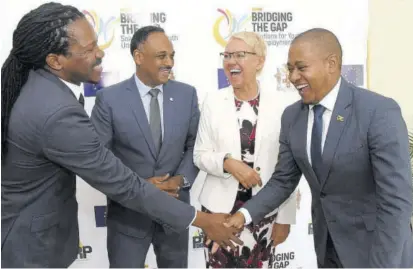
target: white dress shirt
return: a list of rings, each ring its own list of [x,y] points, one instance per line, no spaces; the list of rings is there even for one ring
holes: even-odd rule
[[[323,152],[325,141],[327,136],[327,132],[329,127],[332,114],[337,98],[341,82],[341,77],[335,86],[319,103],[321,105],[326,108],[322,116],[323,120],[322,137],[322,152]],[[307,153],[310,164],[312,164],[311,155],[311,139],[312,131],[314,120],[314,113],[313,109],[314,105],[309,105],[308,121],[307,130]]]
[[[78,101],[80,97],[80,96],[82,92],[82,89],[80,85],[77,85],[66,81],[60,78],[59,78],[62,82],[68,86],[75,96]]]
[[[322,143],[322,151],[323,151],[326,138],[332,114],[337,98],[339,90],[341,83],[341,77],[334,87],[318,104],[319,104],[326,108],[323,114]],[[314,105],[309,105],[308,121],[307,130],[307,143],[306,148],[309,162],[312,163],[311,158],[311,137],[314,120],[314,114],[313,109]],[[241,208],[239,211],[244,215],[245,220],[245,224],[248,225],[252,220],[251,216],[245,208]]]
[[[154,88],[158,88],[160,91],[157,97],[159,106],[161,119],[162,138],[162,140],[164,136],[164,132],[163,111],[163,84],[159,85],[152,88],[146,85],[138,78],[136,74],[135,75],[135,82],[140,94],[143,105],[148,121],[149,123],[150,119],[150,102],[152,97],[149,92],[150,92],[150,90]]]

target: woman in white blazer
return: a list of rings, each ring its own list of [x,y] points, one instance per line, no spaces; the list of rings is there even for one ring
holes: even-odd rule
[[[266,54],[266,44],[258,34],[251,32],[241,32],[232,36],[221,56],[223,60],[224,71],[231,84],[228,88],[208,93],[203,103],[199,127],[194,150],[194,163],[207,174],[199,199],[204,211],[218,213],[234,213],[264,186],[271,176],[276,165],[279,146],[279,135],[281,115],[285,107],[285,101],[281,101],[275,88],[269,89],[262,88],[256,78],[264,66]],[[290,225],[295,223],[296,207],[295,192],[282,206],[268,215],[259,223],[247,225],[239,235],[245,245],[238,246],[238,251],[223,249],[213,242],[206,248],[207,268],[224,268],[267,267],[271,249],[275,245],[283,242],[288,237]]]

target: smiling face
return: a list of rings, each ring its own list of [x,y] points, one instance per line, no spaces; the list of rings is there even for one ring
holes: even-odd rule
[[[337,55],[328,53],[311,41],[311,40],[304,39],[293,42],[289,51],[287,64],[289,72],[289,79],[296,88],[305,104],[317,104],[331,91],[339,79],[340,69]]]
[[[47,63],[52,70],[58,74],[58,76],[65,80],[78,85],[83,82],[98,83],[101,77],[102,69],[101,63],[105,53],[98,47],[96,35],[93,28],[87,20],[83,18],[73,21],[68,27],[69,45],[67,54],[63,55],[49,54],[47,57]]]
[[[174,65],[174,61],[175,51],[173,50],[173,46],[171,42],[168,38],[165,33],[159,32],[154,32],[149,35],[147,39],[138,49],[134,51],[134,58],[135,62],[138,67],[137,74],[140,80],[145,84],[152,87],[168,82],[172,68]]]
[[[224,53],[222,53],[223,57],[223,63],[224,71],[231,84],[233,88],[242,88],[251,83],[255,83],[258,70],[261,70],[264,63],[263,57],[257,55],[253,48],[244,41],[238,38],[231,38],[226,47]]]

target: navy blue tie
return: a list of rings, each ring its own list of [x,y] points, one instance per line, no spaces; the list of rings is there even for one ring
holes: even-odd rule
[[[323,121],[322,117],[325,110],[325,109],[326,108],[321,105],[316,105],[313,107],[314,117],[314,121],[312,130],[311,145],[311,157],[312,167],[318,179],[320,180],[320,174],[322,170],[322,139]]]

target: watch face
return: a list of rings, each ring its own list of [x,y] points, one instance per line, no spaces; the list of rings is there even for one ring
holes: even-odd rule
[[[188,180],[184,177],[183,178],[183,186],[181,187],[185,188],[190,187],[190,184]]]

